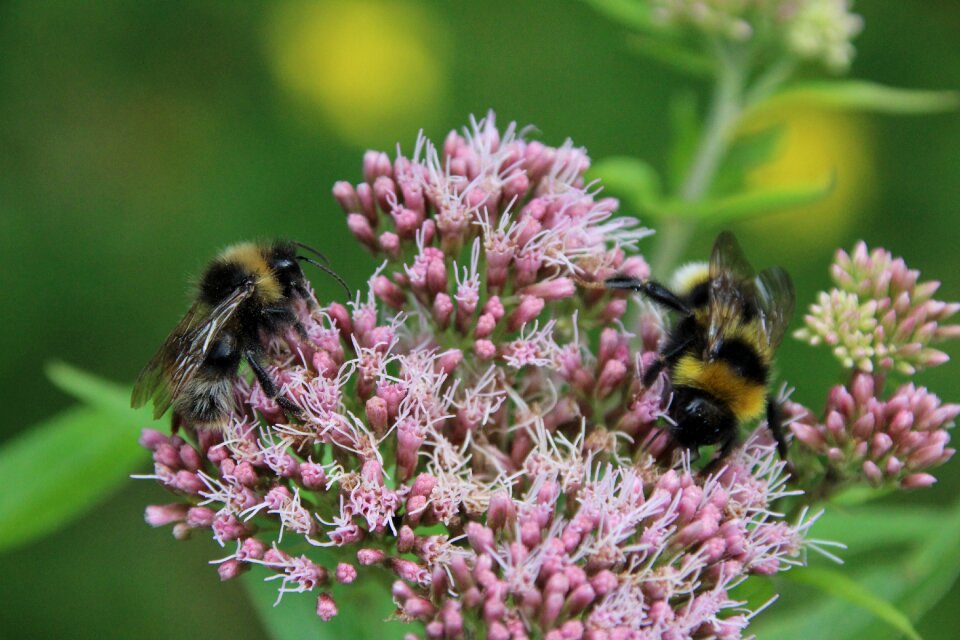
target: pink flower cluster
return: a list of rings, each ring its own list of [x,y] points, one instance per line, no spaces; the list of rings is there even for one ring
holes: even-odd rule
[[[876,487],[886,482],[895,482],[906,488],[924,487],[935,483],[935,477],[924,471],[947,461],[956,451],[947,447],[950,438],[947,429],[952,427],[960,408],[959,404],[942,404],[939,398],[922,387],[906,384],[897,389],[889,399],[881,399],[883,384],[882,377],[857,371],[848,386],[837,386],[830,390],[822,424],[807,410],[795,404],[791,409],[799,418],[790,425],[795,437],[803,445],[826,458],[834,471],[844,480],[863,478]]]
[[[237,381],[235,411],[222,431],[184,429],[180,436],[145,430],[142,443],[154,453],[154,478],[180,497],[175,503],[147,508],[147,521],[154,526],[170,524],[179,539],[204,530],[230,551],[217,565],[223,580],[262,566],[284,592],[317,592],[317,615],[325,620],[338,613],[334,591],[349,599],[349,584],[373,570],[392,573],[398,616],[418,624],[427,638],[738,638],[752,616],[729,591],[750,574],[770,575],[797,563],[810,518],[791,523],[776,512],[776,501],[787,495],[783,466],[770,443],[755,435],[715,476],[695,473],[659,425],[669,399],[663,378],[645,389],[640,372],[653,361],[664,331],[656,315],[642,316],[628,331],[620,321],[628,306],[625,295],[576,285],[618,272],[646,278],[646,262],[628,253],[647,232],[632,219],[613,216],[617,205],[583,179],[589,158],[569,142],[557,148],[526,140],[512,125],[499,132],[491,114],[437,148],[421,136],[410,157],[371,152],[364,158],[364,181],[333,187],[355,237],[384,262],[370,280],[367,294],[350,303],[298,309],[306,337],[294,331],[268,345],[270,373],[303,414],[290,420],[255,382]],[[323,562],[296,542],[327,548],[337,563]]]
[[[960,303],[947,303],[932,298],[941,284],[935,281],[919,282],[919,272],[908,268],[902,258],[895,258],[887,251],[879,248],[869,252],[864,242],[859,242],[850,255],[840,249],[831,268],[831,275],[836,287],[828,292],[822,292],[805,319],[806,327],[796,332],[795,336],[814,345],[827,344],[846,368],[856,368],[866,372],[894,370],[910,376],[921,368],[941,365],[949,359],[946,354],[930,346],[934,342],[960,337],[960,324],[945,324],[945,320],[960,310]]]

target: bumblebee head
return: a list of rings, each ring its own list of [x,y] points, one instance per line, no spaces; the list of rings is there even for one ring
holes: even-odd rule
[[[681,445],[689,449],[695,449],[702,445],[715,444],[725,439],[737,426],[736,418],[730,409],[721,401],[705,391],[690,387],[675,387],[673,399],[670,408],[670,416],[676,424],[670,429],[674,439]]]
[[[267,260],[270,267],[283,289],[284,295],[289,298],[293,295],[304,298],[309,298],[305,277],[299,263],[306,262],[322,270],[335,279],[342,287],[347,294],[348,299],[352,297],[352,292],[343,279],[328,266],[329,262],[324,255],[308,245],[294,241],[289,242],[278,242],[272,246]],[[298,253],[298,249],[303,249],[315,255],[320,261]]]
[[[299,262],[295,245],[288,243],[275,243],[265,255],[268,266],[276,279],[285,298],[298,297],[307,297],[307,290],[305,284],[305,277]]]

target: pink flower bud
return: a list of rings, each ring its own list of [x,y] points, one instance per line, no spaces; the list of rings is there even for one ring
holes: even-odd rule
[[[320,491],[326,490],[327,480],[326,472],[322,465],[310,462],[305,462],[300,465],[300,472],[301,484],[309,490]]]
[[[238,559],[245,560],[259,560],[264,558],[267,548],[263,542],[253,537],[249,537],[244,540],[237,554]]]
[[[435,607],[426,599],[417,597],[413,597],[406,600],[403,606],[404,614],[412,618],[418,619],[422,621],[426,621],[432,618],[436,611]]]
[[[198,471],[202,465],[202,459],[199,453],[192,446],[185,444],[179,448],[179,457],[182,464],[185,468],[191,471]]]
[[[165,505],[152,505],[147,507],[145,513],[145,520],[151,527],[158,527],[179,522],[185,519],[188,510],[188,506],[184,504],[173,503]]]
[[[901,482],[901,486],[905,489],[910,489],[925,488],[931,486],[937,482],[937,479],[932,475],[925,473],[916,473],[906,476]]]
[[[450,296],[445,293],[440,293],[434,298],[433,305],[433,316],[439,328],[444,329],[446,328],[454,311],[454,305]]]
[[[166,435],[154,429],[146,428],[142,430],[138,443],[143,447],[149,450],[153,451],[161,444],[165,444],[169,443],[169,437]]]
[[[174,525],[171,532],[174,538],[179,541],[184,541],[190,539],[192,532],[192,528],[185,523],[181,522]]]
[[[543,299],[531,296],[522,296],[521,301],[513,313],[509,316],[507,326],[510,331],[516,331],[521,327],[537,318],[546,304]]]
[[[514,522],[516,518],[516,508],[510,496],[504,492],[500,492],[491,496],[488,508],[486,524],[494,531],[497,531],[505,526]]]
[[[882,473],[878,466],[871,460],[867,460],[862,464],[863,471],[869,482],[875,486],[879,485],[882,481],[883,477]]]
[[[227,581],[236,577],[249,568],[246,564],[234,559],[230,559],[221,563],[218,567],[218,573],[221,581]]]
[[[350,584],[356,579],[357,575],[356,569],[348,563],[341,562],[336,566],[335,577],[336,581],[342,584]]]
[[[387,231],[382,233],[377,240],[380,249],[389,256],[393,258],[397,258],[400,256],[401,248],[401,244],[400,237],[395,233]]]
[[[386,400],[378,396],[373,396],[366,401],[365,408],[366,415],[373,432],[379,435],[386,431],[388,425],[389,413]]]
[[[317,616],[321,618],[325,622],[331,620],[338,612],[334,599],[329,593],[321,592],[318,597],[316,609]]]
[[[487,301],[482,309],[482,313],[491,315],[496,322],[503,318],[505,311],[504,307],[499,297],[500,296],[491,296]]]
[[[565,277],[562,277],[551,280],[542,281],[526,287],[520,294],[532,296],[548,301],[552,301],[564,299],[573,296],[576,291],[576,287],[574,283],[571,279]]]
[[[494,546],[494,534],[492,530],[476,522],[469,522],[466,526],[467,537],[470,544],[477,553],[486,553],[492,550]]]
[[[441,259],[432,259],[428,264],[426,278],[427,287],[430,292],[435,295],[442,292],[446,292],[448,283],[445,262]]]
[[[377,564],[381,562],[385,559],[386,555],[382,550],[372,549],[360,549],[357,553],[358,562],[363,566],[369,566]]]
[[[497,348],[491,341],[484,339],[476,340],[474,344],[474,352],[481,361],[489,360],[495,357],[497,353]]]
[[[194,528],[204,528],[211,527],[216,517],[216,513],[211,509],[204,507],[192,507],[187,511],[186,521],[188,525]]]
[[[474,338],[481,339],[489,337],[493,332],[496,326],[496,319],[490,314],[484,312],[478,319],[474,332]]]
[[[463,359],[463,352],[459,349],[449,349],[439,355],[438,364],[441,370],[447,375],[451,375],[453,372]]]
[[[597,381],[597,389],[596,393],[599,398],[605,398],[612,392],[619,387],[626,377],[628,369],[620,360],[608,360],[604,365],[600,375]]]
[[[368,218],[364,215],[357,213],[350,213],[347,217],[347,225],[350,232],[364,245],[372,250],[377,248],[377,241],[372,227]]]
[[[593,588],[589,583],[585,583],[573,590],[568,597],[566,607],[571,615],[577,615],[592,603],[597,596]]]
[[[360,202],[353,185],[345,181],[337,181],[332,190],[333,195],[336,200],[345,213],[360,209]]]
[[[349,312],[344,306],[338,303],[331,303],[327,308],[327,313],[333,320],[339,329],[342,335],[349,335],[353,330],[352,320]]]
[[[189,494],[196,495],[205,490],[206,486],[200,478],[194,473],[184,470],[176,472],[175,479],[175,484],[176,488],[185,493]]]
[[[406,303],[406,294],[402,289],[392,282],[385,276],[380,275],[375,278],[372,286],[374,294],[386,304],[395,309],[402,309]]]

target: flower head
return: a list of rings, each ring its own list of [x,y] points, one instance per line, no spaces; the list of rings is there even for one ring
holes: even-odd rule
[[[830,392],[822,421],[818,420],[807,410],[795,404],[790,409],[797,418],[790,426],[798,442],[823,456],[843,480],[862,478],[873,485],[892,482],[908,488],[931,485],[935,479],[925,471],[943,463],[953,456],[955,449],[947,447],[950,437],[948,432],[960,410],[960,405],[942,403],[936,395],[911,383],[902,385],[887,399],[882,398],[883,379],[875,374],[856,372],[848,386],[835,386]]]
[[[852,0],[652,0],[653,18],[666,27],[687,27],[710,36],[717,36],[736,43],[754,42],[762,38],[767,45],[782,50],[799,59],[819,62],[832,71],[843,72],[849,67],[855,52],[851,42],[863,28],[863,18],[851,12]]]
[[[518,638],[542,632],[547,638],[702,636],[739,637],[750,619],[729,591],[748,575],[777,573],[799,562],[810,517],[788,522],[773,505],[790,494],[773,445],[757,435],[710,476],[694,471],[660,424],[670,398],[662,378],[646,388],[642,372],[653,363],[664,330],[658,319],[645,316],[635,336],[619,322],[627,307],[623,295],[576,284],[601,280],[618,271],[644,277],[650,272],[641,256],[628,256],[649,232],[632,219],[614,216],[617,204],[583,179],[589,157],[569,141],[556,148],[528,139],[512,125],[498,130],[491,114],[437,146],[421,136],[410,156],[368,152],[363,161],[363,181],[333,187],[351,232],[383,263],[354,302],[297,306],[302,332],[292,332],[265,352],[283,393],[302,410],[289,417],[260,388],[237,377],[235,408],[224,430],[195,430],[187,423],[181,436],[146,432],[142,442],[154,453],[155,477],[181,501],[147,509],[147,520],[154,526],[171,525],[179,538],[203,530],[231,553],[218,562],[223,580],[252,568],[266,569],[282,594],[317,593],[316,615],[327,621],[340,609],[329,589],[334,580],[345,593],[363,576],[357,565],[392,575],[397,617],[417,624],[428,637],[460,637],[484,628],[489,638]],[[324,555],[309,553],[309,545],[326,548]]]
[[[929,345],[960,336],[960,325],[948,324],[944,321],[960,309],[960,304],[943,302],[932,298],[941,283],[935,281],[919,282],[919,271],[909,269],[901,258],[896,258],[883,249],[868,250],[864,242],[859,242],[851,254],[839,250],[831,270],[831,276],[836,286],[828,292],[823,292],[805,317],[805,327],[796,332],[795,336],[814,345],[827,344],[844,366],[868,372],[893,370],[910,375],[923,368],[940,365],[949,360],[946,354]]]

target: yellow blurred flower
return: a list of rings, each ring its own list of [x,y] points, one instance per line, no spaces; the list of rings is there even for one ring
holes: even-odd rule
[[[310,109],[317,109],[327,122],[345,139],[361,146],[373,146],[394,143],[393,132],[418,128],[438,114],[442,106],[445,81],[443,31],[435,16],[420,5],[388,1],[321,3],[294,1],[275,5],[268,34],[271,61],[280,84]]]
[[[860,219],[874,192],[875,172],[872,132],[863,115],[814,107],[798,103],[790,103],[763,110],[752,115],[741,129],[746,132],[779,125],[783,130],[773,159],[752,171],[747,178],[748,188],[765,189],[826,183],[833,177],[835,186],[829,195],[817,203],[752,220],[743,225],[746,232],[769,237],[774,234],[791,238],[790,242],[782,243],[782,249],[804,251],[818,247],[835,247]]]

